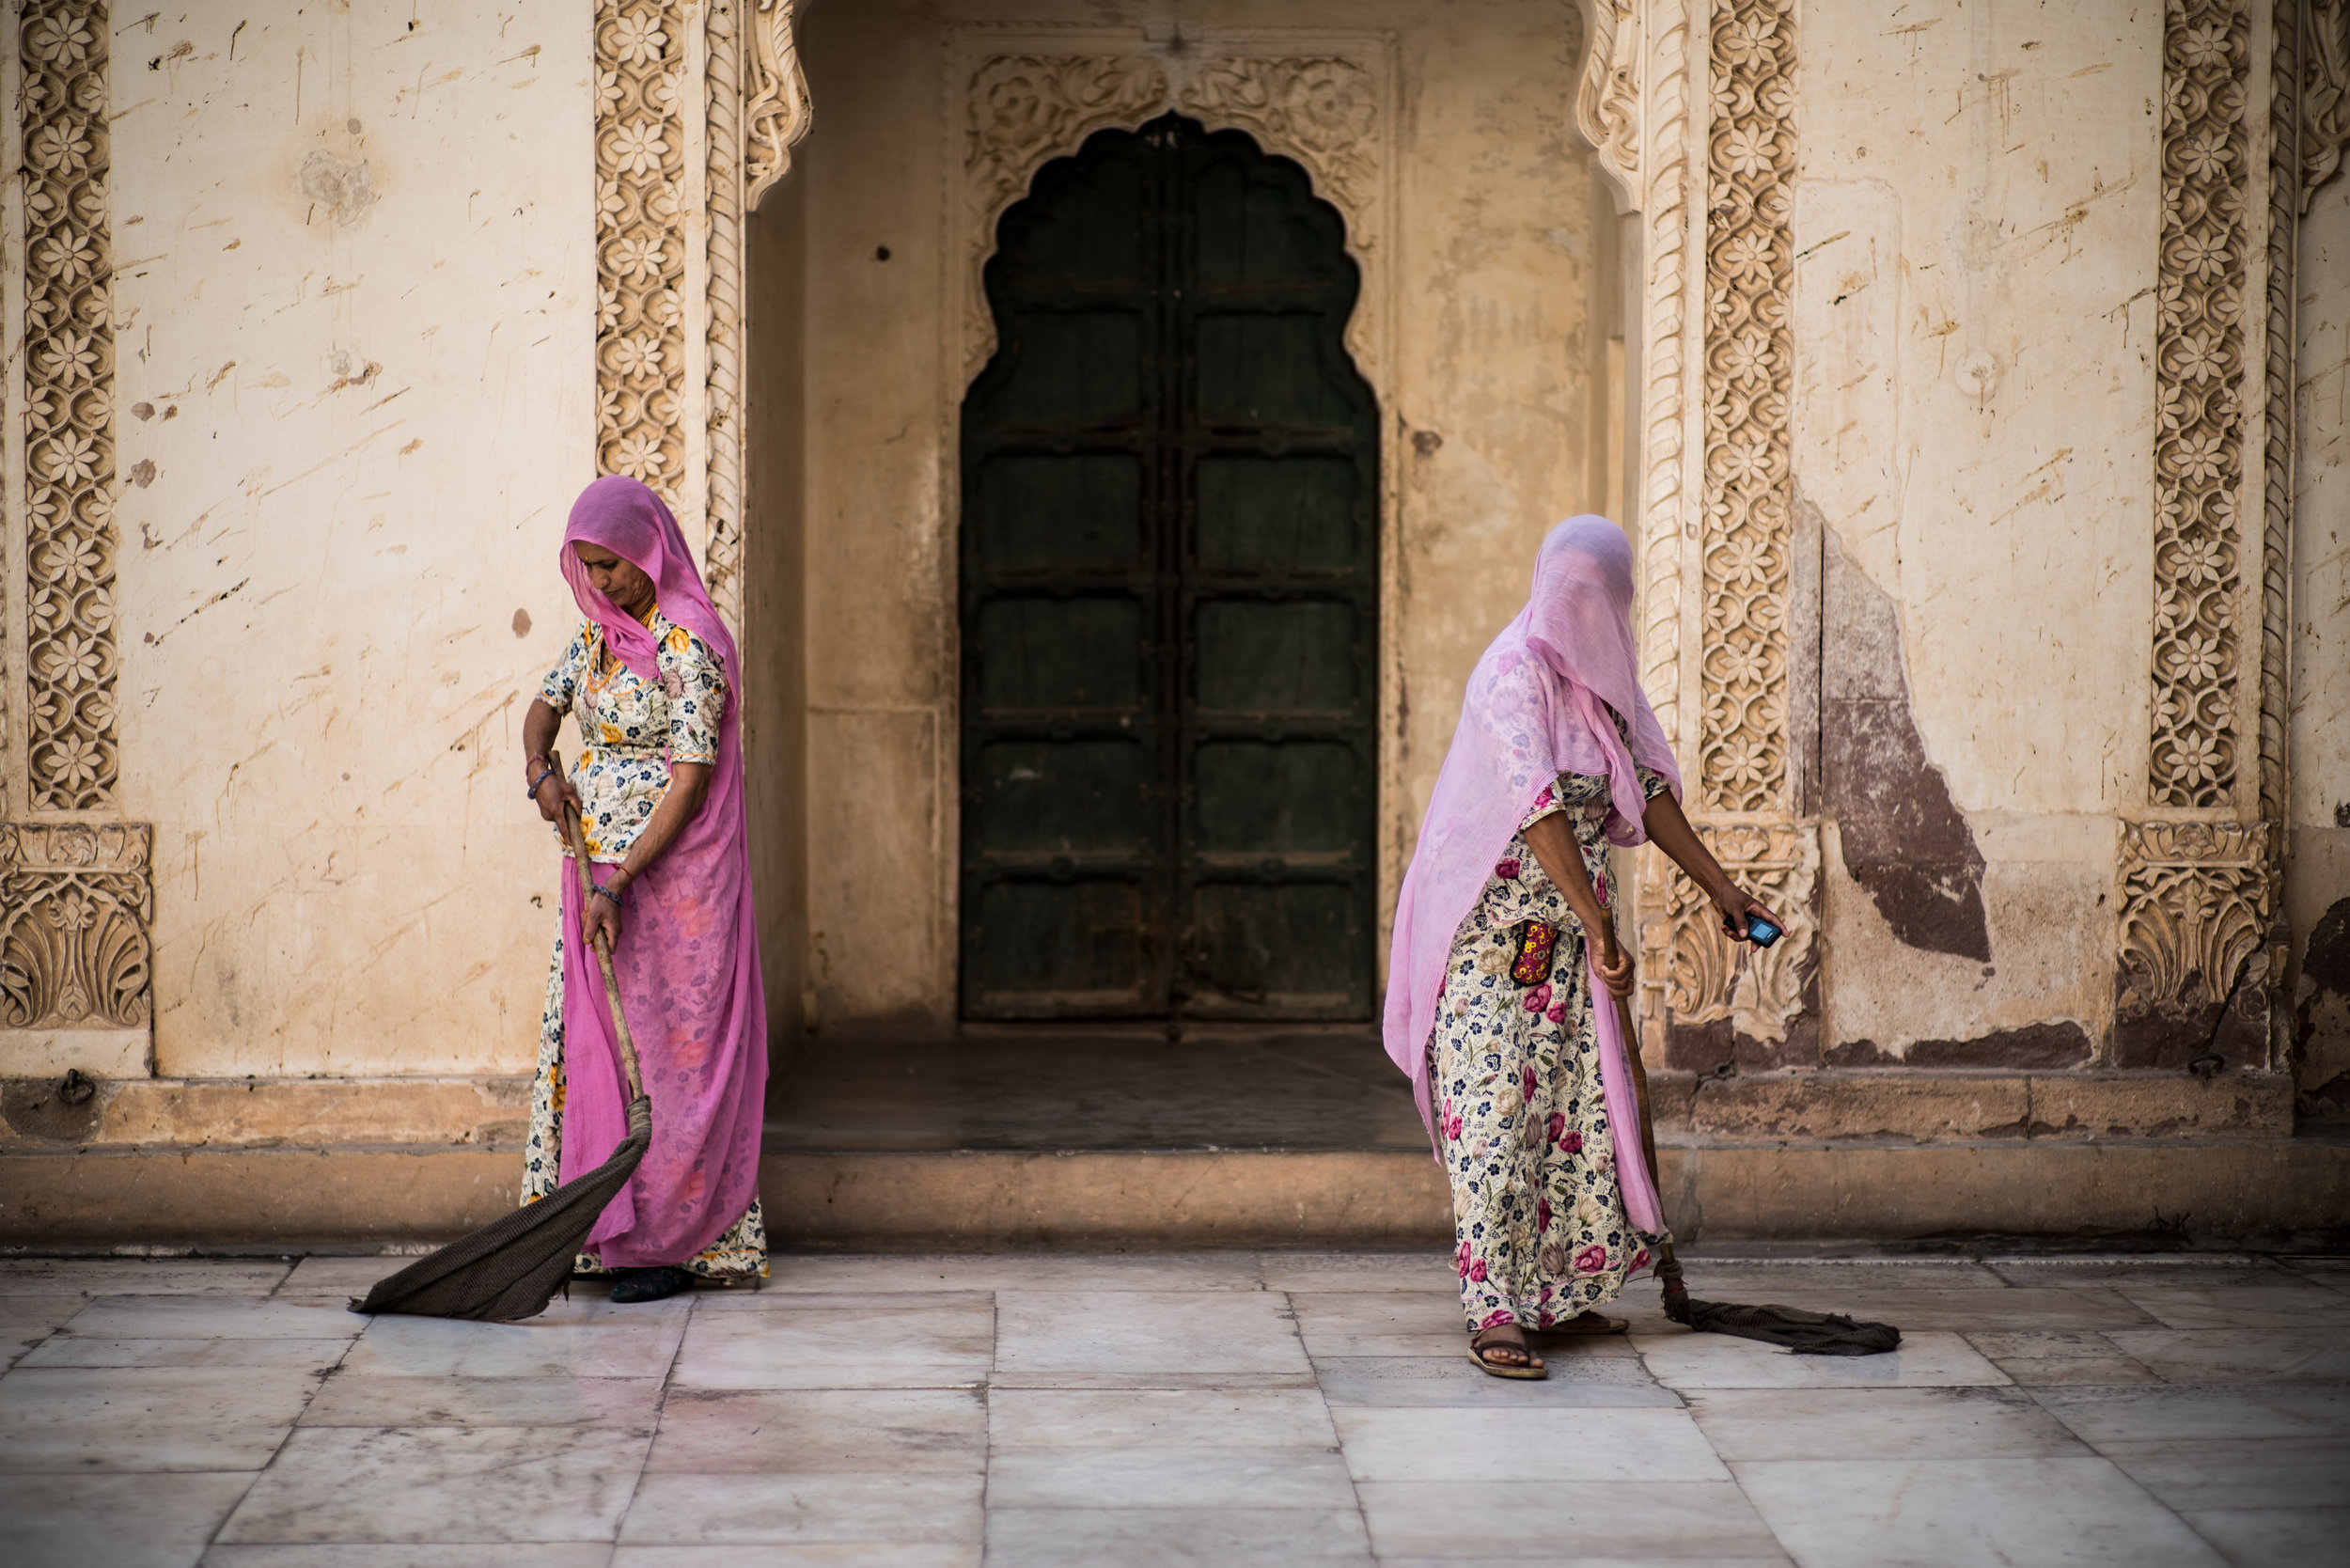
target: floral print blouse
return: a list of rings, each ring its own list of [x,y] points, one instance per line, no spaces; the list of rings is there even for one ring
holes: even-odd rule
[[[570,776],[582,803],[582,826],[591,860],[603,864],[622,861],[666,791],[674,762],[714,763],[728,691],[721,664],[707,644],[686,628],[671,622],[656,609],[647,626],[656,638],[658,682],[644,681],[616,657],[606,663],[603,627],[588,619],[583,624],[538,694],[558,715],[576,712],[583,744]]]

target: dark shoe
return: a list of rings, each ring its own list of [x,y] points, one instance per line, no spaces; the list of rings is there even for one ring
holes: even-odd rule
[[[692,1276],[683,1269],[668,1266],[619,1269],[610,1294],[613,1301],[625,1304],[644,1303],[666,1298],[689,1289],[692,1283]]]

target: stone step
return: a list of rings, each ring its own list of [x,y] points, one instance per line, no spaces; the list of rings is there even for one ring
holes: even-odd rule
[[[2339,1246],[2350,1241],[2350,1139],[2306,1137],[2262,1140],[1993,1140],[1929,1145],[1677,1142],[1660,1150],[1660,1184],[1676,1234],[1684,1241],[1910,1241],[1992,1236],[2136,1238],[2193,1246]],[[1423,1152],[1396,1150],[770,1150],[762,1162],[762,1195],[777,1247],[889,1250],[1254,1246],[1445,1246],[1451,1231],[1443,1174]],[[121,1245],[286,1246],[445,1240],[487,1221],[515,1202],[521,1159],[514,1151],[441,1148],[285,1148],[161,1152],[76,1151],[0,1154],[0,1245],[21,1247]]]

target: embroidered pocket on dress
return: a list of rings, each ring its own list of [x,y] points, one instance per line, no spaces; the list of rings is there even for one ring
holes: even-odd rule
[[[1517,951],[1510,969],[1512,979],[1522,987],[1543,983],[1550,978],[1554,952],[1559,933],[1557,926],[1539,920],[1526,922],[1522,930]]]

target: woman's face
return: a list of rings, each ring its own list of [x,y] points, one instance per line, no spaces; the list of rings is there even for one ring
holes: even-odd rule
[[[654,604],[654,584],[645,572],[609,551],[587,541],[574,541],[573,551],[587,570],[592,585],[623,612],[638,618]]]

